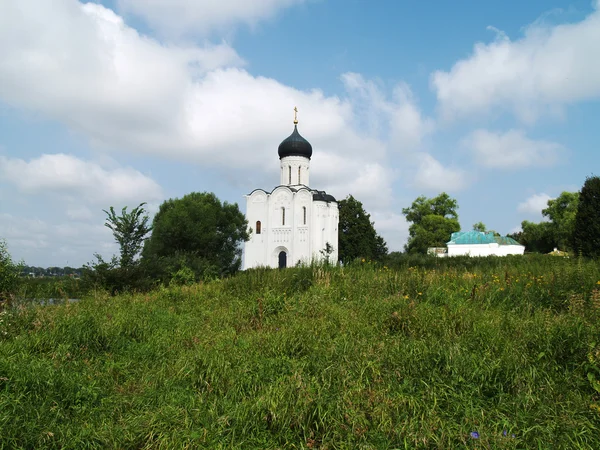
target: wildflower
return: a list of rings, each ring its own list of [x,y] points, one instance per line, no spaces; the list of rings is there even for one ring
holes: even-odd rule
[[[599,285],[600,285],[600,279],[599,282],[598,280],[596,284]]]
[[[471,438],[476,439],[478,439],[480,437],[478,432],[476,431],[474,431],[470,433]]]

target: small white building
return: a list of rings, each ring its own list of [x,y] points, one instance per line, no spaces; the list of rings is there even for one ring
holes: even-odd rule
[[[462,255],[475,256],[489,256],[493,255],[497,256],[516,255],[520,255],[524,254],[525,247],[512,238],[505,236],[498,236],[491,232],[483,232],[472,230],[472,231],[452,233],[451,239],[447,244],[447,256],[458,256]]]
[[[322,260],[327,257],[331,262],[338,262],[338,230],[339,214],[337,202],[333,196],[309,187],[310,161],[312,154],[312,145],[298,133],[297,126],[298,121],[295,117],[293,133],[279,145],[278,152],[280,163],[280,184],[270,192],[258,188],[246,196],[246,217],[251,228],[250,239],[245,243],[244,254],[244,269],[263,266],[284,268],[300,263],[309,263],[313,260]]]

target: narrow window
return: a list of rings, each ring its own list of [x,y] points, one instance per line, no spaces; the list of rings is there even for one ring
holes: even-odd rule
[[[306,207],[303,207],[303,224],[306,225],[307,215],[307,211]]]
[[[298,170],[298,184],[301,184],[301,168],[299,165]]]
[[[285,225],[285,207],[280,208],[282,209],[282,225]]]
[[[289,183],[291,186],[292,182],[292,178],[291,180],[292,174],[292,170],[291,166],[288,167],[289,171],[288,169],[289,175]]]
[[[261,234],[261,221],[257,221],[256,224],[256,234]]]

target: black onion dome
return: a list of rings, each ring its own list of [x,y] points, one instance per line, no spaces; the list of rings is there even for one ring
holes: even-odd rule
[[[295,124],[293,133],[289,137],[282,141],[278,148],[278,152],[280,159],[287,156],[301,156],[310,159],[312,155],[312,147],[310,143],[298,133],[297,126]]]

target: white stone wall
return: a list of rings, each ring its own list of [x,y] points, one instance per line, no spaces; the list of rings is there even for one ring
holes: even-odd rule
[[[511,254],[524,254],[525,247],[521,245],[500,245],[497,243],[492,243],[488,244],[448,244],[448,256],[458,256],[462,255],[477,256],[488,256],[492,255],[501,256],[505,256]]]
[[[244,260],[244,268],[249,268],[263,266],[278,267],[279,262],[278,258],[281,251],[287,252],[287,267],[293,266],[300,262],[308,263],[313,259],[323,259],[321,252],[328,241],[334,249],[330,257],[330,262],[337,262],[338,254],[338,229],[339,214],[337,202],[313,201],[313,195],[307,187],[295,192],[285,186],[279,186],[270,194],[262,190],[256,190],[246,197],[246,217],[252,230],[249,241],[245,243]],[[257,221],[261,221],[261,233],[257,234]],[[285,209],[285,223],[283,219],[283,209]]]
[[[299,185],[309,186],[310,165],[310,161],[308,158],[300,156],[288,156],[280,159],[280,184],[285,186],[288,185],[294,186]]]

